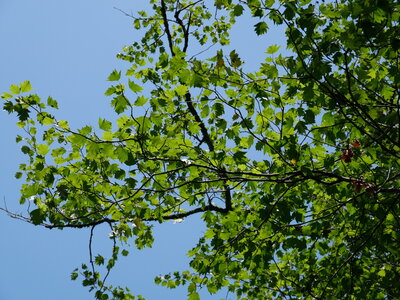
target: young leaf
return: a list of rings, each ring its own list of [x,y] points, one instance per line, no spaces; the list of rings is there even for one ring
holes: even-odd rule
[[[143,89],[143,87],[134,83],[133,81],[129,80],[128,79],[128,83],[129,87],[133,92],[138,93],[142,91]]]
[[[137,97],[137,98],[134,104],[136,105],[134,106],[142,106],[147,103],[148,100],[149,99],[143,96],[141,96]]]
[[[54,108],[58,109],[58,104],[56,100],[49,96],[47,99],[47,105],[53,108]]]
[[[12,94],[16,95],[20,94],[21,90],[19,86],[14,84],[10,86],[10,90]]]
[[[43,155],[43,156],[47,154],[49,152],[49,148],[48,145],[44,144],[40,144],[38,145],[37,146],[37,150],[38,154]]]
[[[269,54],[273,54],[277,52],[280,48],[280,46],[276,45],[272,45],[268,47],[266,53]]]
[[[111,130],[112,126],[112,123],[109,121],[105,119],[101,118],[100,117],[98,121],[99,127],[99,128],[105,131],[107,131]]]
[[[20,89],[22,93],[25,93],[31,91],[32,89],[31,83],[29,81],[25,81],[20,84]]]
[[[120,80],[121,75],[121,71],[114,70],[109,76],[107,80],[110,81],[116,81]]]

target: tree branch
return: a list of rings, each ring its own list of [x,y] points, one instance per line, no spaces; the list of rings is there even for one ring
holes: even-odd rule
[[[161,0],[161,13],[163,18],[165,29],[166,35],[167,33],[167,38],[169,46],[171,53],[172,56],[176,56],[175,55],[173,48],[173,44],[172,37],[169,26],[169,23],[166,12],[167,11],[166,7],[165,2],[164,0]]]

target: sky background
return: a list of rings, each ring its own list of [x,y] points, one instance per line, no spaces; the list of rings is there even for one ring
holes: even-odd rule
[[[114,57],[121,49],[139,38],[132,25],[132,20],[113,7],[129,12],[144,8],[148,1],[144,0],[127,1],[117,0],[75,0],[65,1],[43,0],[0,0],[0,94],[7,91],[10,85],[30,80],[35,93],[45,99],[50,96],[58,100],[60,109],[56,114],[57,119],[67,119],[73,129],[88,124],[96,126],[99,117],[112,119],[116,118],[103,92],[111,85],[106,79],[113,69],[125,70],[130,66],[125,62],[119,61]],[[0,300],[48,300],[93,299],[86,288],[81,286],[80,279],[72,282],[69,277],[74,268],[89,261],[88,251],[89,229],[75,230],[49,230],[13,219],[0,211],[0,233],[2,240],[0,247],[1,266],[0,271]],[[179,224],[168,222],[155,228],[155,242],[153,248],[140,251],[131,248],[130,255],[126,258],[121,257],[111,274],[108,283],[129,287],[133,294],[140,294],[149,300],[166,299],[186,299],[186,288],[170,290],[153,284],[153,277],[172,271],[185,269],[189,261],[185,253],[194,246],[204,227],[199,218],[190,218]],[[21,145],[15,144],[15,135],[21,134],[15,124],[16,117],[0,110],[0,206],[19,213],[26,213],[26,207],[18,205],[20,180],[13,179],[19,163],[25,162],[25,158],[20,152]],[[282,40],[282,31],[257,40],[255,34],[244,33],[243,28],[250,29],[256,21],[244,20],[236,27],[233,45],[237,45],[248,66],[256,65],[267,47]],[[107,237],[110,228],[100,226],[95,229],[95,252],[110,253],[112,243]],[[226,292],[211,296],[204,290],[202,299],[218,299],[226,296]]]

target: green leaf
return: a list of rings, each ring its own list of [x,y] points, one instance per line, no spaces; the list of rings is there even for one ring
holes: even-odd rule
[[[68,122],[65,120],[60,120],[62,121],[58,121],[57,124],[60,128],[65,129],[67,129],[68,131],[69,127]]]
[[[113,95],[116,91],[116,89],[113,85],[112,87],[108,88],[105,93],[105,96],[109,96]]]
[[[128,166],[132,166],[136,164],[137,162],[137,161],[131,152],[128,152],[127,157],[127,159],[123,162]]]
[[[46,218],[45,213],[41,210],[39,209],[35,209],[29,213],[30,215],[31,220],[34,225],[38,225],[42,223],[43,223]]]
[[[205,118],[209,116],[210,111],[210,107],[208,105],[204,105],[201,111],[201,118]]]
[[[24,154],[27,154],[31,151],[29,147],[27,146],[23,146],[22,145],[21,150]]]
[[[237,68],[242,65],[242,62],[239,56],[236,52],[235,50],[234,50],[230,52],[230,57],[232,66],[235,68]]]
[[[31,83],[29,81],[25,81],[20,84],[20,89],[22,93],[25,93],[31,91],[32,89]]]
[[[4,92],[1,96],[1,98],[5,99],[9,99],[13,97],[13,95],[5,92],[5,94]]]
[[[114,97],[112,101],[111,100],[111,104],[114,108],[115,112],[119,114],[125,111],[129,105],[129,103],[127,99],[124,96],[120,95],[115,97]]]
[[[277,52],[280,48],[280,46],[278,45],[272,45],[268,47],[266,53],[269,54],[273,54]]]
[[[200,297],[198,293],[197,292],[192,292],[194,293],[190,293],[188,296],[188,300],[200,300]]]
[[[37,147],[37,150],[38,154],[43,155],[43,156],[47,154],[48,153],[50,149],[49,149],[48,145],[44,144],[39,144],[35,147]]]
[[[214,294],[218,292],[218,287],[214,285],[207,285],[208,292],[211,294]]]
[[[110,81],[116,81],[120,80],[121,75],[121,71],[114,70],[109,76],[107,80]]]
[[[334,124],[335,122],[334,118],[331,112],[327,112],[323,115],[322,120],[322,124],[326,126],[329,126]]]
[[[244,9],[242,5],[238,4],[236,5],[235,6],[233,10],[234,15],[237,16],[241,16],[243,13]]]
[[[103,265],[105,261],[104,262],[104,257],[100,255],[97,255],[95,258],[95,264],[98,265]]]
[[[143,96],[139,96],[139,98],[138,96],[134,104],[136,106],[142,106],[147,103],[148,100],[149,99]]]
[[[386,273],[385,269],[381,269],[377,274],[379,275],[377,276],[384,277],[385,277]]]
[[[14,85],[14,84],[10,86],[10,90],[13,95],[17,95],[21,93],[21,90],[19,86],[18,85]]]
[[[56,100],[49,96],[47,99],[47,105],[53,108],[54,108],[58,109],[58,104]]]
[[[77,272],[75,271],[73,272],[72,272],[70,276],[71,280],[76,280],[78,277],[79,276]]]
[[[255,31],[257,35],[261,35],[266,33],[267,32],[269,28],[266,22],[262,21],[254,25]]]
[[[213,105],[213,111],[215,112],[215,116],[218,117],[224,114],[224,106],[220,103],[218,102]]]
[[[143,87],[134,83],[133,81],[129,80],[128,79],[128,83],[129,87],[133,92],[138,93],[142,91],[143,89]]]
[[[48,126],[54,124],[55,121],[53,117],[46,116],[46,118],[45,116],[41,122],[43,125]]]
[[[114,137],[114,134],[111,132],[106,131],[106,133],[105,131],[102,135],[103,140],[108,141],[112,141]]]
[[[105,119],[101,118],[100,117],[98,121],[99,127],[99,128],[105,131],[107,131],[111,130],[112,126],[112,123],[109,121]]]
[[[184,85],[178,85],[175,89],[175,90],[177,94],[177,95],[181,96],[185,95],[188,91],[188,87]]]
[[[315,122],[315,116],[314,112],[310,110],[306,110],[304,117],[304,121],[305,120],[307,124],[311,124]]]

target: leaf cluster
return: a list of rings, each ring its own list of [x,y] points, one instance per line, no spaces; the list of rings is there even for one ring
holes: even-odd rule
[[[37,95],[31,94],[29,82],[11,86],[10,91],[2,95],[5,111],[17,114],[25,135],[16,137],[28,159],[16,176],[25,181],[21,189],[21,203],[33,200],[34,206],[29,215],[31,223],[49,228],[94,228],[104,223],[111,227],[114,253],[108,262],[100,255],[91,260],[91,268],[85,265],[71,275],[73,280],[82,275],[84,284],[96,290],[96,299],[135,299],[127,290],[105,286],[104,281],[119,256],[118,240],[125,246],[132,240],[137,248],[152,247],[152,223],[201,216],[208,229],[188,254],[191,258],[190,269],[157,277],[155,282],[170,288],[187,284],[189,299],[199,299],[199,290],[204,286],[212,295],[223,288],[243,299],[275,299],[280,298],[317,299],[394,299],[400,297],[398,282],[400,273],[398,244],[400,236],[399,176],[400,172],[399,37],[399,4],[393,0],[373,1],[362,0],[336,1],[193,1],[152,0],[153,10],[132,16],[135,28],[143,32],[142,39],[125,48],[118,57],[130,63],[126,73],[115,69],[107,79],[113,84],[106,92],[116,116],[114,120],[99,119],[98,128],[87,126],[76,130],[47,111],[58,108],[55,99],[48,98],[46,105]],[[270,39],[269,28],[272,23],[285,28],[286,44],[262,49],[267,55],[262,63],[248,72],[238,50],[227,50],[231,29],[240,17],[255,23],[249,26],[262,39]],[[106,274],[103,280],[96,268],[106,265]]]

